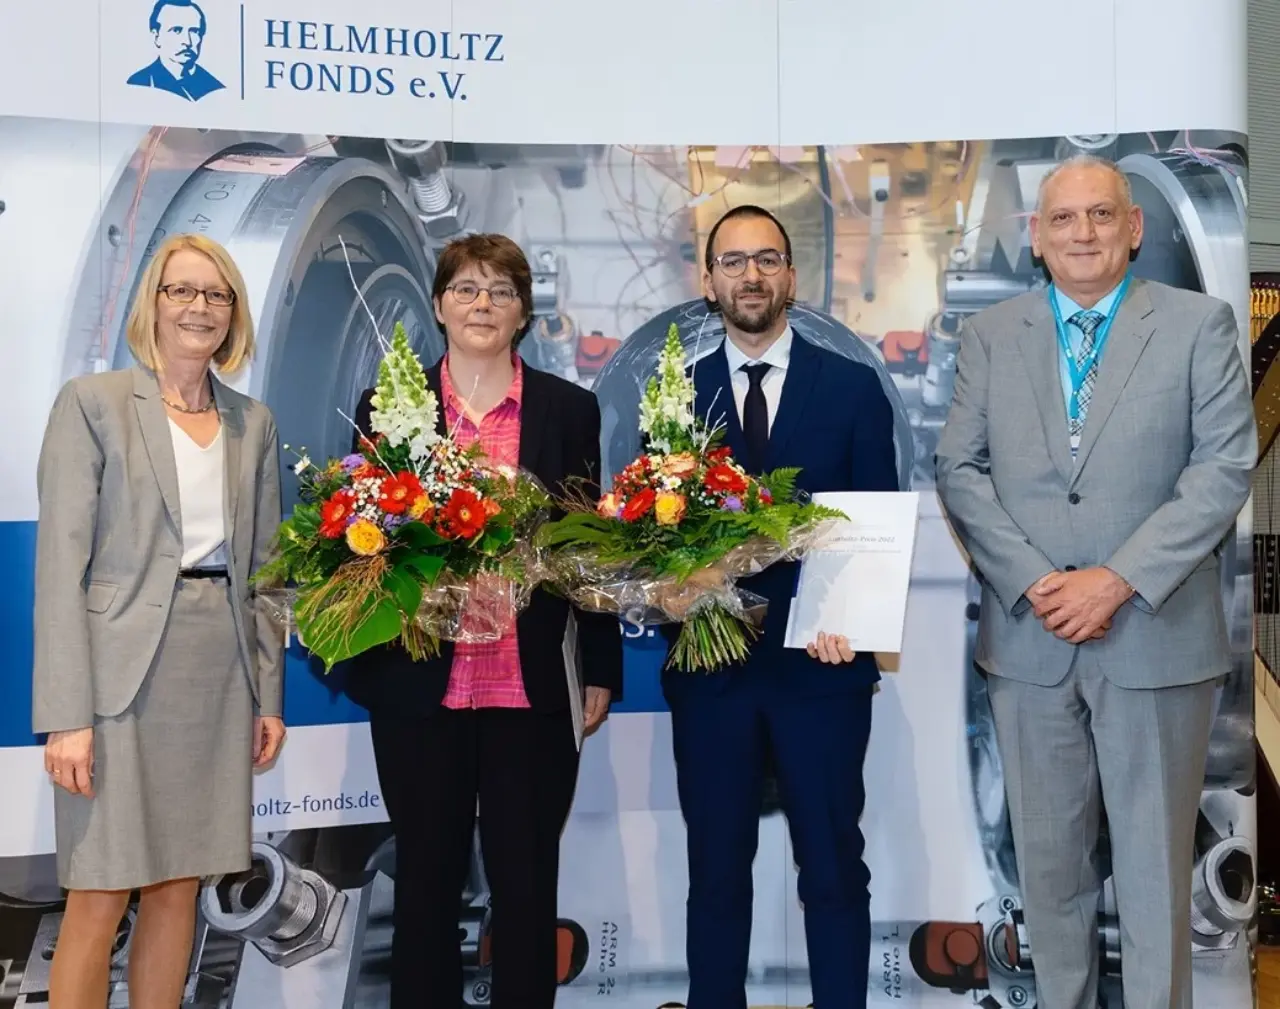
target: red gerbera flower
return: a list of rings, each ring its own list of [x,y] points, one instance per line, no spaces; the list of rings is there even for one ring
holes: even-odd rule
[[[635,522],[647,514],[654,504],[656,495],[653,489],[645,488],[627,500],[623,508],[621,515],[622,520],[628,522]]]
[[[461,488],[453,491],[449,501],[441,515],[441,524],[451,536],[461,539],[471,539],[483,530],[487,519],[483,505],[478,496],[472,491]]]
[[[378,505],[385,513],[397,515],[404,513],[409,506],[423,491],[417,476],[410,472],[406,471],[385,479],[382,483]]]
[[[731,466],[721,463],[710,468],[704,478],[704,485],[708,491],[729,494],[740,494],[744,492],[748,485],[746,478],[738,471]]]
[[[344,489],[336,492],[321,505],[321,524],[319,528],[320,535],[329,538],[337,538],[342,536],[355,507],[355,497],[350,490]]]

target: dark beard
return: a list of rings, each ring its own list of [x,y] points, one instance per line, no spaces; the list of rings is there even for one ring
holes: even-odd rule
[[[778,297],[761,308],[748,314],[739,310],[735,302],[731,299],[727,302],[721,302],[724,318],[741,332],[756,335],[767,332],[786,310],[786,298]],[[737,292],[740,294],[757,292]],[[760,293],[769,294],[768,290]]]

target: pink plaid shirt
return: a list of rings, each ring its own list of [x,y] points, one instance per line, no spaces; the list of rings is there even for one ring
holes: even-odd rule
[[[456,643],[448,688],[442,703],[446,708],[529,708],[519,660],[517,635],[514,628],[498,642]],[[442,397],[446,422],[461,446],[469,446],[478,440],[487,456],[497,463],[518,466],[523,382],[522,362],[518,356],[514,359],[515,375],[504,399],[482,418],[478,427],[466,414],[461,398],[456,395],[449,374],[447,356],[441,368]]]

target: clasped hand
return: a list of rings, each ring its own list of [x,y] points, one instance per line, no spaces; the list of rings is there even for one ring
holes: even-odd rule
[[[1118,575],[1106,567],[1095,567],[1077,571],[1049,573],[1028,590],[1027,595],[1036,616],[1047,630],[1059,638],[1074,644],[1100,639],[1110,630],[1115,612],[1135,591]]]

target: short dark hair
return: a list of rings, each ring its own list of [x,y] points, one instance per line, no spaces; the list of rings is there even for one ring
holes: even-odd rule
[[[719,230],[724,223],[734,219],[755,217],[767,219],[774,224],[784,239],[784,252],[789,265],[792,264],[792,246],[788,233],[776,216],[767,210],[756,205],[744,204],[735,207],[726,212],[713,226],[707,238],[704,257],[706,272],[711,273],[714,265],[714,243]]]
[[[153,7],[149,21],[150,30],[157,33],[160,29],[160,13],[166,7],[189,8],[195,10],[200,17],[200,34],[204,34],[207,28],[206,17],[201,7],[192,0],[158,0]]]
[[[489,233],[465,236],[448,243],[440,254],[432,289],[433,300],[441,300],[458,272],[468,266],[483,267],[496,274],[504,275],[510,279],[527,317],[525,323],[516,333],[513,340],[513,347],[519,344],[531,327],[533,314],[532,271],[527,258],[519,246],[505,235]]]

